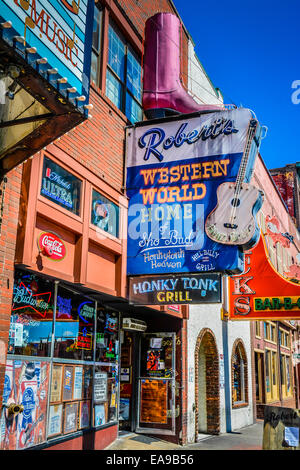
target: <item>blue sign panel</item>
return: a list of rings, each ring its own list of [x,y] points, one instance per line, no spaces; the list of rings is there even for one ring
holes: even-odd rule
[[[249,181],[251,177],[256,153],[252,151],[246,161],[244,157],[246,144],[249,134],[249,123],[253,121],[251,111],[245,108],[212,113],[187,118],[181,117],[153,123],[141,123],[127,130],[127,194],[129,198],[128,223],[128,250],[127,275],[150,274],[219,272],[236,273],[242,272],[244,267],[243,253],[238,243],[232,244],[220,236],[220,242],[214,240],[210,233],[211,225],[205,230],[205,222],[216,207],[221,207],[221,212],[224,216],[223,226],[230,223],[228,212],[232,213],[232,208],[222,207],[222,201],[218,200],[217,191],[221,184],[230,182],[234,185],[243,168],[243,181]],[[242,200],[238,211],[244,206]],[[235,218],[239,216],[235,209]],[[214,238],[219,236],[214,233]]]
[[[78,108],[88,104],[89,92],[89,81],[91,57],[94,0],[1,0],[0,20],[1,26],[0,30],[2,39],[20,55],[52,85],[56,87],[65,98],[72,102]]]

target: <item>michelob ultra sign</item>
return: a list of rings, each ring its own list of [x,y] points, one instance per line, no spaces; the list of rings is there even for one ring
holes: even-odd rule
[[[88,103],[91,56],[94,0],[1,0],[0,21],[4,26],[1,30],[2,39],[16,50],[25,60],[47,78],[50,83],[60,77],[67,80],[62,82],[77,90],[77,95],[85,96]],[[47,59],[46,66],[43,59]],[[48,75],[47,70],[52,71]]]
[[[249,124],[253,118],[250,110],[241,108],[232,110],[202,114],[182,115],[166,119],[138,123],[134,126],[127,129],[126,139],[127,151],[127,194],[129,198],[128,225],[128,254],[127,271],[128,275],[154,274],[163,273],[201,273],[214,271],[218,272],[239,273],[243,271],[244,265],[243,253],[238,244],[230,245],[213,240],[206,235],[205,222],[209,214],[218,206],[217,189],[224,182],[235,182],[239,173],[247,139]],[[245,163],[245,181],[250,181],[257,152],[257,145],[252,145],[249,157]],[[243,208],[242,200],[239,209]]]

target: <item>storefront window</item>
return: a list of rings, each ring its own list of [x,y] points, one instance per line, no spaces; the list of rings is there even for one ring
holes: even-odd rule
[[[17,270],[15,276],[14,292],[9,340],[9,348],[4,380],[3,408],[0,413],[0,448],[13,450],[31,447],[61,436],[71,435],[84,429],[102,426],[117,421],[118,391],[118,370],[119,342],[118,337],[119,313],[98,305],[94,300],[58,283],[56,289],[54,282],[26,271]],[[10,403],[22,403],[25,409],[12,427],[8,417],[8,407]],[[23,361],[15,355],[34,356],[43,356],[43,359],[24,357]]]
[[[91,222],[92,224],[116,237],[119,237],[119,207],[111,201],[93,189],[92,195],[92,199]]]
[[[41,190],[41,195],[54,202],[60,206],[77,215],[80,215],[80,206],[81,188],[82,182],[72,174],[45,156],[44,159]]]
[[[9,335],[8,353],[13,354],[32,356],[42,356],[46,357],[50,355],[50,348],[52,337],[54,296],[53,283],[50,282],[34,274],[28,272],[17,270],[15,276],[12,305],[11,320]]]
[[[117,357],[119,353],[118,330],[118,318],[115,312],[107,310],[101,307],[97,308],[97,321],[96,344],[96,362],[115,362]]]
[[[95,302],[90,299],[65,288],[58,286],[55,332],[54,357],[89,361],[93,360],[93,343],[95,324]]]

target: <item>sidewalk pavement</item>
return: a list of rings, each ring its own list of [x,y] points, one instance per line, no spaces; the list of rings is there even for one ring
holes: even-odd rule
[[[121,432],[117,440],[104,450],[146,450],[150,451],[157,450],[173,450],[182,451],[189,450],[193,451],[202,450],[262,450],[263,434],[263,421],[257,421],[256,423],[233,432],[221,434],[216,436],[200,434],[197,443],[181,446],[166,441],[140,434]]]

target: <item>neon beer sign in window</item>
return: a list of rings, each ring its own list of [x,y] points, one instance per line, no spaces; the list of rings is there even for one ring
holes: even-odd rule
[[[77,215],[81,214],[80,213],[81,181],[72,174],[45,156],[44,161],[42,177],[41,195],[54,202],[60,206]]]

